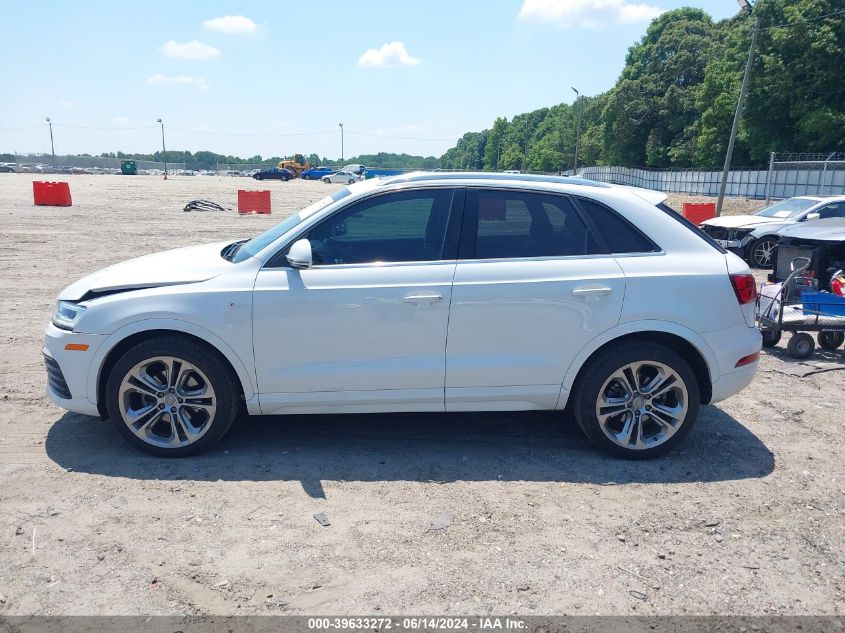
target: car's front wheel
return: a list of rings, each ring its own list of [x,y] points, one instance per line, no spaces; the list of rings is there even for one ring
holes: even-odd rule
[[[770,236],[766,236],[756,240],[749,246],[748,253],[748,261],[754,266],[760,268],[772,268],[774,265],[774,261],[778,243],[776,239]]]
[[[606,348],[589,361],[576,382],[573,397],[573,412],[580,427],[594,445],[616,456],[634,459],[643,459],[658,456],[672,449],[688,434],[697,417],[700,398],[698,382],[688,363],[676,352],[660,344],[637,341],[630,341]]]
[[[142,342],[126,351],[112,369],[106,384],[106,404],[109,417],[121,435],[132,445],[153,455],[175,457],[199,453],[209,448],[221,438],[237,418],[240,400],[236,376],[219,354],[200,343],[176,336],[161,336]]]
[[[323,182],[329,184],[331,182],[329,178],[322,178]]]
[[[306,180],[310,180],[311,178],[312,177],[308,174],[303,174],[302,177],[302,179]]]

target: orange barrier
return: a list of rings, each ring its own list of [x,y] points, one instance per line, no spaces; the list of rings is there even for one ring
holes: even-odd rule
[[[268,190],[238,190],[238,214],[254,213],[261,214],[271,214],[271,192]]]
[[[716,213],[716,203],[683,203],[682,208],[682,215],[691,222],[697,225],[704,221],[715,217]]]
[[[57,182],[33,181],[33,187],[34,205],[41,206],[72,206],[72,200],[68,182]]]

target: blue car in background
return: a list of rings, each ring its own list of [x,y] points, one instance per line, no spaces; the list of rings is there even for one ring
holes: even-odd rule
[[[315,167],[301,172],[301,178],[307,180],[314,179],[319,180],[323,177],[329,174],[333,173],[333,169],[326,167]]]

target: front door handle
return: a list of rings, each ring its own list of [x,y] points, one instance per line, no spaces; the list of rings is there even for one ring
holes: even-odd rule
[[[572,295],[587,298],[596,298],[609,295],[613,292],[612,288],[606,286],[596,285],[583,285],[585,286],[580,286],[572,290]]]
[[[404,297],[404,303],[435,303],[443,300],[443,295],[432,293],[415,293]]]

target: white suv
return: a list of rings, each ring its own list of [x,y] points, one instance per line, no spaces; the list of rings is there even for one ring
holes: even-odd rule
[[[251,240],[178,249],[117,264],[74,283],[62,292],[44,346],[50,398],[64,409],[110,418],[129,443],[157,455],[185,455],[205,449],[221,438],[243,410],[251,414],[570,409],[584,433],[598,446],[619,456],[640,458],[661,454],[681,441],[694,423],[700,404],[719,401],[748,386],[756,371],[762,338],[754,325],[755,282],[746,265],[674,213],[654,206],[665,197],[577,179],[520,175],[419,173],[362,182],[339,190]]]

